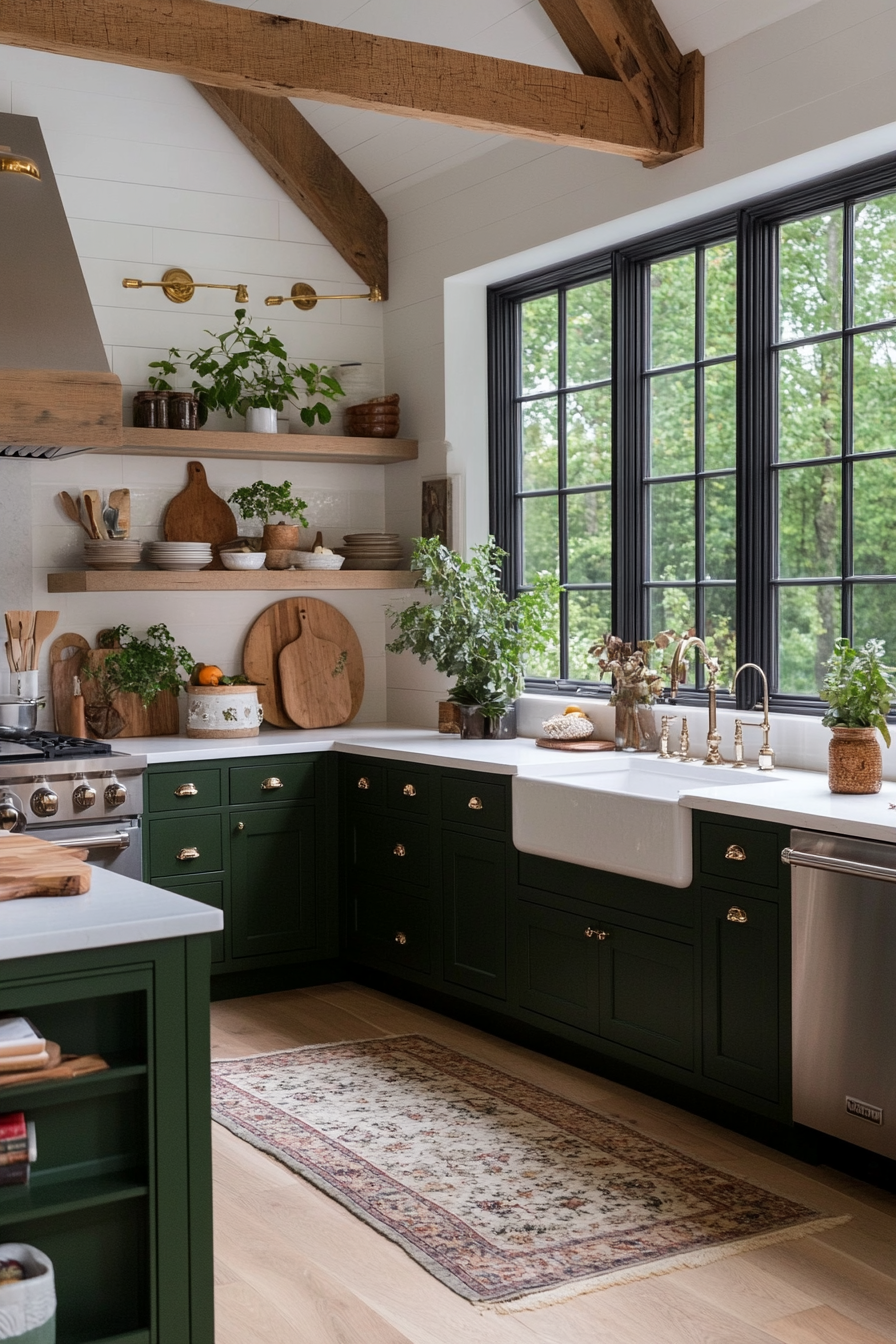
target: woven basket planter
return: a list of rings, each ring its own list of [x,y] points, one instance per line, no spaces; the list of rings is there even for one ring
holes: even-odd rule
[[[876,729],[869,727],[851,728],[834,726],[829,747],[829,787],[832,792],[844,794],[872,794],[880,791],[882,776],[882,757]]]

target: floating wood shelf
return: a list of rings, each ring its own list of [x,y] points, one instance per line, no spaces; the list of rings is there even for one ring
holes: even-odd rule
[[[198,458],[258,458],[297,461],[361,464],[389,464],[417,459],[418,440],[346,437],[334,435],[250,433],[246,432],[192,431],[136,428],[126,426],[122,430],[122,447],[97,447],[96,452],[105,454],[118,453],[146,456],[168,456]]]
[[[381,590],[414,588],[418,575],[416,571],[353,570],[349,571],[289,570],[262,570],[251,571],[67,571],[47,574],[47,589],[49,593],[117,592],[138,591],[249,591],[256,590],[304,592],[322,590]]]

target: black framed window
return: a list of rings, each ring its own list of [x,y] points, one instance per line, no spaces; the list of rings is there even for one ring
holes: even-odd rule
[[[505,582],[512,592],[527,586],[538,569],[554,570],[563,584],[557,651],[530,670],[533,689],[594,682],[587,647],[609,628],[631,640],[665,628],[696,627],[720,658],[728,681],[736,662],[757,662],[767,670],[777,706],[817,712],[822,666],[836,637],[883,638],[896,657],[896,448],[896,158],[884,160],[496,288],[489,294],[492,532],[509,553]],[[745,675],[738,683],[738,703],[755,702],[756,681]]]

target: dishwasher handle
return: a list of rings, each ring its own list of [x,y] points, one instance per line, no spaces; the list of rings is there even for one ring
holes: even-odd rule
[[[127,831],[111,834],[99,835],[82,838],[69,838],[49,841],[58,847],[69,849],[94,851],[101,850],[109,850],[122,851],[129,848],[131,841]]]
[[[896,867],[889,867],[852,860],[844,859],[802,851],[788,847],[783,849],[781,855],[782,862],[791,866],[804,867],[836,873],[892,883],[896,883]]]

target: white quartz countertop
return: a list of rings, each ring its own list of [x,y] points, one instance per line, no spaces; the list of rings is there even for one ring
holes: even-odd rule
[[[829,791],[826,773],[785,769],[774,772],[778,778],[773,786],[762,781],[753,786],[741,784],[727,787],[722,783],[693,793],[682,791],[679,802],[693,809],[834,833],[872,840],[896,842],[896,783],[884,780],[879,794],[861,795],[834,794]]]
[[[0,903],[0,960],[144,942],[214,932],[223,928],[223,913],[216,908],[94,866],[90,891],[80,896],[24,898]]]

